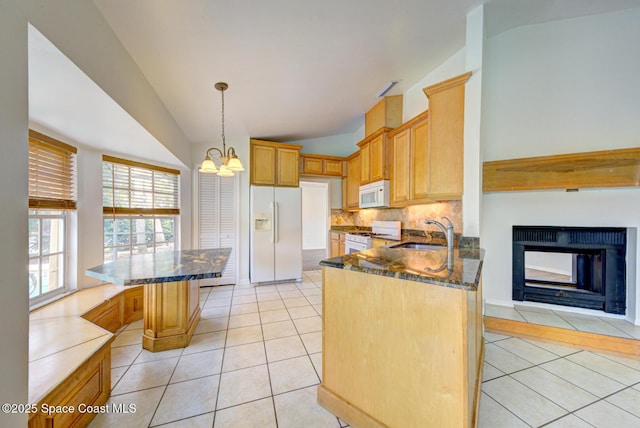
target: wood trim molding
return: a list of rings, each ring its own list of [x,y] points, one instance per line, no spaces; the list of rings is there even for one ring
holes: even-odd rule
[[[534,339],[597,352],[605,352],[629,358],[640,359],[640,340],[617,337],[565,329],[499,318],[484,316],[485,331],[495,333],[508,335],[517,337]]]
[[[29,138],[61,149],[67,151],[71,153],[77,154],[77,148],[71,145],[65,143],[53,138],[46,135],[33,130],[29,128]]]
[[[300,145],[299,145],[284,143],[270,141],[250,138],[250,144],[255,144],[263,146],[268,146],[278,148],[291,149],[295,149],[300,150],[304,147]]]
[[[102,161],[116,163],[129,166],[138,167],[144,168],[160,172],[164,172],[176,175],[180,175],[180,171],[176,169],[169,168],[151,164],[124,159],[111,156],[107,155],[102,155]]]
[[[430,86],[423,88],[423,91],[428,98],[433,94],[465,83],[469,79],[473,72],[470,71],[465,73]]]
[[[484,162],[483,167],[483,192],[538,190],[556,190],[588,188],[633,187],[640,187],[640,148],[622,149],[546,156]]]
[[[368,143],[382,135],[392,130],[394,128],[380,128],[380,129],[376,131],[362,140],[357,143],[357,146],[361,147],[363,145]]]

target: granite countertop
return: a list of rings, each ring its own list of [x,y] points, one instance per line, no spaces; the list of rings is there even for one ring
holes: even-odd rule
[[[473,291],[477,290],[483,262],[484,250],[478,249],[454,249],[450,258],[447,249],[444,245],[441,250],[429,251],[393,248],[386,247],[373,248],[342,256],[325,259],[320,262],[321,266],[357,271],[369,274],[387,276],[410,281],[421,282]],[[427,240],[413,237],[402,242],[416,242],[431,243]]]
[[[87,269],[85,273],[88,276],[119,285],[134,285],[221,277],[231,251],[230,247],[221,249],[185,250],[132,256]]]

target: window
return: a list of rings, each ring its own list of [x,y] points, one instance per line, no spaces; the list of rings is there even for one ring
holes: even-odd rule
[[[29,211],[28,215],[29,279],[29,297],[32,304],[62,293],[67,290],[67,260],[68,256],[67,231],[67,211],[76,209],[76,188],[75,159],[77,148],[30,130],[29,135]]]
[[[179,214],[179,171],[175,170],[107,156],[103,156],[103,168],[104,258],[105,262],[132,255],[175,250],[177,217]]]

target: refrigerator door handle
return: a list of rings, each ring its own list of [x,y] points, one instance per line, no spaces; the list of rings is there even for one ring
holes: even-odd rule
[[[279,207],[277,202],[274,202],[274,240],[276,244],[279,240],[279,220],[278,211]]]
[[[272,220],[273,218],[273,223],[271,227],[270,242],[272,244],[276,243],[275,242],[275,232],[274,228],[275,220],[275,211],[274,202],[270,202],[271,216]]]

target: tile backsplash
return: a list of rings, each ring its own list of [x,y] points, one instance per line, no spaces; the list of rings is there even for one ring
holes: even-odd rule
[[[401,228],[406,229],[427,230],[431,231],[439,230],[435,225],[425,225],[424,221],[430,219],[441,221],[441,217],[448,217],[452,222],[456,233],[462,233],[462,205],[461,201],[450,201],[430,204],[409,206],[404,208],[376,209],[363,209],[357,212],[350,212],[339,210],[332,210],[331,215],[331,225],[342,226],[353,226],[370,227],[372,221],[376,220],[395,221],[401,221]]]

